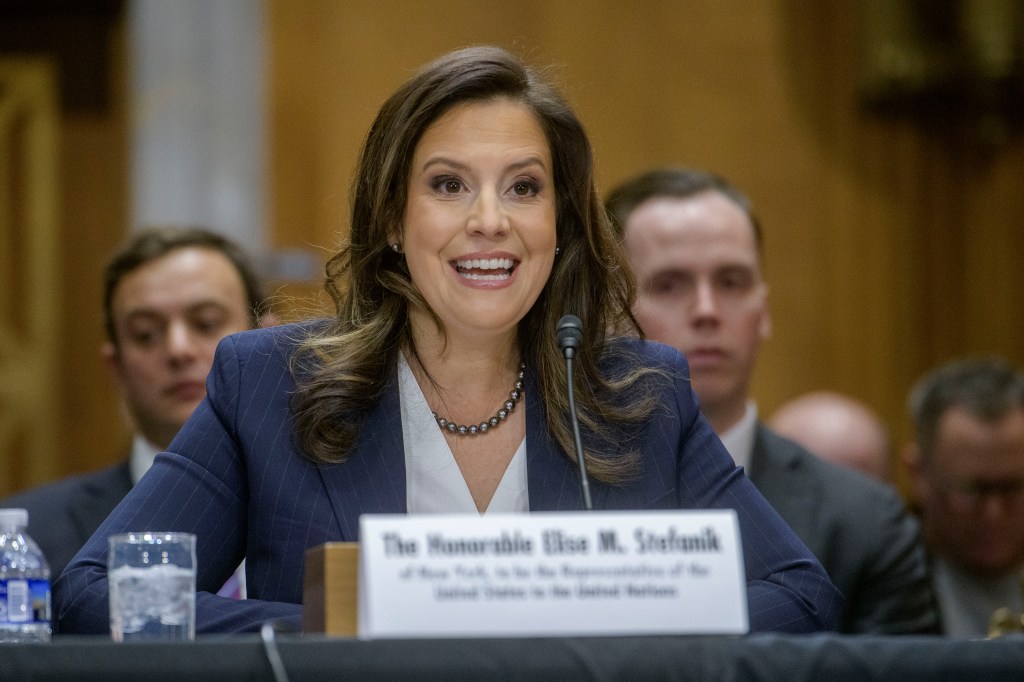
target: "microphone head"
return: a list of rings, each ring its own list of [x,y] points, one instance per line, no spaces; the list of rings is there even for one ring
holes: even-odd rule
[[[557,339],[559,347],[563,352],[567,349],[575,349],[581,346],[583,337],[582,324],[581,320],[575,315],[568,314],[559,319],[556,328]]]

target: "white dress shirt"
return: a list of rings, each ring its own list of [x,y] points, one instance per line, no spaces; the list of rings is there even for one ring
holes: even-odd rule
[[[1024,600],[1021,590],[1021,570],[998,580],[981,580],[967,574],[942,559],[936,558],[933,565],[933,580],[940,609],[943,633],[950,636],[964,638],[983,638],[987,636],[990,618],[997,609],[1007,607],[1014,613],[1021,613]]]
[[[756,406],[753,402],[748,402],[743,417],[734,425],[718,436],[737,465],[743,467],[749,476],[750,463],[756,434],[757,418],[758,414]]]
[[[137,483],[152,465],[156,455],[162,450],[151,443],[140,434],[136,434],[133,439],[129,462],[130,474],[133,485]]]

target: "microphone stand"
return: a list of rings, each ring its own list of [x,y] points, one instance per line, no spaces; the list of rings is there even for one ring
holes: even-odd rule
[[[582,324],[578,317],[571,315],[565,315],[558,321],[557,335],[558,341],[565,357],[567,374],[569,412],[573,433],[579,471],[580,484],[584,507],[585,511],[592,511],[593,507],[590,492],[586,464],[581,439],[574,395],[574,382],[573,361],[576,348],[582,340]]]

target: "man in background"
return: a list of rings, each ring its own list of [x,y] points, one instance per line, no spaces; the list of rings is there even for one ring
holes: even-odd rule
[[[1001,359],[975,359],[950,362],[923,377],[911,392],[910,409],[916,429],[916,441],[904,453],[922,520],[924,538],[932,558],[935,592],[939,602],[944,633],[960,637],[985,637],[989,632],[990,619],[998,609],[1006,608],[1016,616],[1016,630],[1024,604],[1021,591],[1024,574],[1024,374]]]
[[[212,365],[215,346],[224,336],[257,326],[265,304],[261,287],[245,254],[237,245],[218,235],[201,229],[160,228],[139,232],[110,261],[105,271],[103,310],[107,339],[100,351],[135,430],[128,459],[106,469],[62,480],[20,493],[0,502],[0,507],[26,508],[29,513],[29,531],[47,558],[54,579],[150,466],[155,456],[168,445],[206,393],[205,381]]]
[[[619,186],[608,198],[608,209],[629,253],[639,284],[634,314],[649,338],[674,346],[686,355],[702,411],[739,466],[743,466],[755,485],[817,557],[847,600],[840,629],[850,633],[917,633],[937,631],[937,615],[917,526],[894,489],[824,461],[792,442],[773,433],[760,422],[748,391],[758,351],[771,332],[768,292],[761,270],[761,229],[744,195],[717,176],[698,171],[666,169],[649,172]]]
[[[883,421],[870,407],[850,397],[829,391],[815,391],[797,397],[778,408],[767,422],[770,428],[778,434],[790,439],[820,457],[839,465],[857,470],[885,483],[892,483],[890,435]]]

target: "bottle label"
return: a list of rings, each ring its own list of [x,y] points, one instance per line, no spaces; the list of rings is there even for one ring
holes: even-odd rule
[[[0,579],[0,625],[17,625],[41,623],[50,624],[51,602],[50,585],[48,580],[42,579]]]

